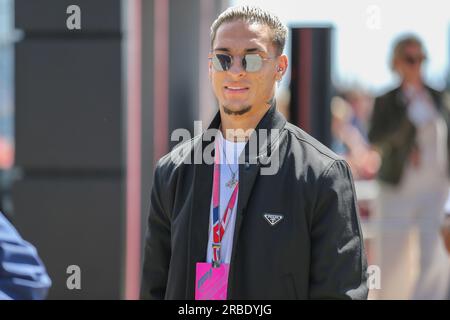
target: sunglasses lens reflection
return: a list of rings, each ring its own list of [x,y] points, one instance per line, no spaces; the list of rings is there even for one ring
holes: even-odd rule
[[[214,68],[218,71],[225,71],[229,70],[231,66],[232,60],[231,56],[223,54],[216,54],[215,56],[214,54],[212,61]]]
[[[262,58],[257,54],[247,54],[243,60],[243,64],[246,71],[251,72],[255,72],[260,70],[262,65]]]
[[[262,65],[262,58],[257,54],[246,54],[242,60],[242,67],[245,71],[250,72],[256,72],[260,70]],[[229,55],[225,54],[215,54],[212,58],[212,63],[214,67],[217,71],[227,71],[230,69],[233,62],[233,58]]]

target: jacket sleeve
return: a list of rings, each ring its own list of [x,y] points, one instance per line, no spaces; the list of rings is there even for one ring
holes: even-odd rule
[[[368,138],[371,143],[375,145],[379,145],[379,143],[383,141],[385,137],[385,133],[383,129],[383,121],[389,120],[383,114],[383,107],[381,102],[381,98],[377,97],[375,100],[371,118],[370,121],[370,126],[368,134]]]
[[[395,105],[390,105],[386,97],[379,97],[375,99],[373,111],[370,122],[370,126],[368,134],[368,138],[370,143],[380,148],[387,146],[397,148],[405,147],[405,144],[409,143],[408,150],[411,148],[415,140],[416,130],[414,126],[408,118],[408,116],[401,117],[400,119],[394,118],[392,114],[388,112],[388,110],[396,107]]]
[[[9,221],[0,212],[0,300],[40,300],[46,298],[48,290],[51,285],[51,281],[42,262],[37,253],[35,247],[23,239]]]
[[[170,243],[171,235],[170,221],[168,213],[164,206],[161,196],[167,190],[163,190],[163,186],[161,174],[161,167],[158,165],[155,171],[154,179],[151,195],[150,210],[148,220],[148,226],[145,243],[144,254],[143,269],[141,281],[141,299],[164,299],[165,295],[170,260],[171,252],[171,247]]]
[[[368,293],[367,282],[367,264],[364,249],[363,238],[360,226],[353,180],[348,166],[344,160],[335,160],[319,179],[317,199],[311,222],[311,255],[309,299],[367,299]]]

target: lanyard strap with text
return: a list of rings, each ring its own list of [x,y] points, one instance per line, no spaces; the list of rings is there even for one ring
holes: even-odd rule
[[[216,139],[215,150],[214,172],[213,179],[213,241],[212,245],[213,253],[213,267],[219,267],[221,262],[221,258],[220,254],[221,244],[223,237],[232,213],[232,211],[235,205],[237,196],[239,183],[237,183],[234,189],[224,213],[222,219],[220,219],[219,211],[220,199],[220,151],[218,139]]]

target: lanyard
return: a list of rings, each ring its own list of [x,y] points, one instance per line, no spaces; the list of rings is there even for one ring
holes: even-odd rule
[[[231,217],[232,211],[235,205],[237,196],[239,183],[236,184],[222,218],[221,220],[219,215],[220,195],[220,157],[221,149],[219,145],[218,139],[216,139],[215,148],[214,174],[213,177],[213,241],[212,245],[213,253],[213,267],[219,267],[221,262],[220,251],[221,247],[221,243],[225,232]]]

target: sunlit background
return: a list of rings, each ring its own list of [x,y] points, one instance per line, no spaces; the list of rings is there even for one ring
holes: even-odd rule
[[[299,1],[281,0],[276,1],[264,0],[245,1],[241,0],[231,0],[232,5],[245,4],[251,4],[261,6],[276,13],[286,25],[318,25],[322,24],[331,25],[335,28],[333,43],[333,79],[335,83],[344,86],[351,86],[358,85],[376,93],[386,90],[398,81],[389,68],[390,57],[393,41],[402,33],[414,33],[422,39],[427,50],[429,59],[425,69],[425,76],[430,85],[442,90],[446,85],[449,73],[448,62],[450,53],[449,46],[450,22],[450,5],[445,1],[434,0],[426,1],[408,1],[404,0],[392,1],[345,0],[339,1],[319,0],[313,1],[297,0]]]

